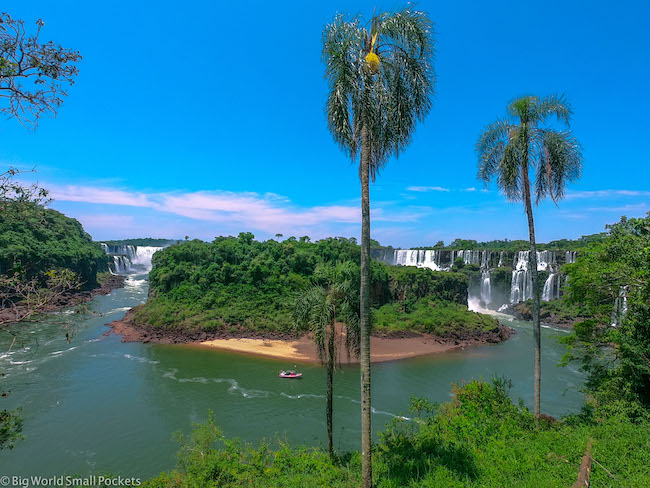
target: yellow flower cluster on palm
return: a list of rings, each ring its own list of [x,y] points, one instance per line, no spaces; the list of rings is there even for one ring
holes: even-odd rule
[[[372,42],[370,52],[366,55],[365,60],[370,70],[374,74],[379,71],[380,63],[380,59],[374,51],[377,36],[376,32],[372,38]]]
[[[378,72],[380,65],[380,61],[378,55],[373,52],[371,52],[366,55],[365,59],[370,69],[373,74]]]

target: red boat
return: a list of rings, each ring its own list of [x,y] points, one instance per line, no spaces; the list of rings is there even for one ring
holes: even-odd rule
[[[284,378],[300,378],[302,377],[302,373],[298,373],[290,370],[286,371],[285,372],[284,370],[279,373],[279,377]]]

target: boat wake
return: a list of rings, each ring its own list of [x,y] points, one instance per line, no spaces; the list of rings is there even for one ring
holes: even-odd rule
[[[123,357],[127,359],[137,361],[143,363],[154,364],[158,364],[159,362],[160,361],[154,360],[152,360],[144,357],[129,355],[131,354],[123,354]]]
[[[272,393],[262,390],[248,389],[241,387],[235,379],[229,378],[207,378],[203,377],[185,378],[177,378],[176,375],[178,371],[177,369],[173,369],[164,373],[163,377],[171,379],[181,383],[200,383],[204,384],[213,383],[230,383],[230,387],[227,391],[231,394],[239,394],[245,398],[262,398],[267,397]]]

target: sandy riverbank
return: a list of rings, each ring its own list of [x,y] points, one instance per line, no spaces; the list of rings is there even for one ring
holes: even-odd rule
[[[185,344],[190,346],[223,350],[239,353],[300,362],[319,362],[315,345],[307,334],[299,338],[279,333],[264,336],[242,329],[235,333],[194,331],[145,327],[134,322],[135,309],[131,309],[125,315],[123,319],[107,324],[116,335],[122,335],[122,342],[136,342],[166,344]],[[498,343],[508,339],[513,329],[501,325],[493,331],[469,332],[452,337],[439,337],[421,333],[405,332],[384,336],[374,335],[371,339],[371,362],[390,361],[446,352],[475,345]],[[343,347],[344,337],[340,332],[338,338],[341,363],[354,363],[359,361],[355,357],[348,358]]]
[[[318,362],[318,358],[316,348],[313,342],[307,335],[299,339],[291,341],[281,340],[247,338],[217,339],[200,342],[198,346],[254,355],[299,362]],[[415,337],[399,338],[371,337],[371,362],[379,362],[410,358],[425,355],[440,353],[461,348],[464,344],[443,343],[441,339],[426,335],[419,335]],[[355,363],[359,360],[353,357],[349,358],[344,354],[340,354],[340,363]]]

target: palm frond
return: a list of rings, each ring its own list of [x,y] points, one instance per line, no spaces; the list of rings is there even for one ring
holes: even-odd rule
[[[514,202],[522,200],[523,186],[522,162],[524,159],[524,148],[525,142],[516,130],[512,130],[513,134],[510,138],[503,152],[503,155],[499,163],[499,167],[497,173],[497,185],[510,202]]]
[[[376,17],[377,29],[380,38],[387,46],[386,39],[388,39],[392,42],[393,46],[398,47],[408,52],[410,56],[415,57],[428,58],[432,57],[434,49],[433,40],[433,24],[425,12],[421,11],[413,10],[407,5],[394,13],[383,13]]]
[[[504,119],[499,119],[485,127],[476,144],[475,149],[479,162],[477,178],[483,182],[487,186],[490,181],[496,176],[508,142],[509,132],[514,128]]]
[[[581,177],[582,165],[582,157],[580,144],[570,131],[561,131],[545,130],[540,132],[540,148],[535,175],[534,191],[537,204],[548,195],[555,203],[564,197],[567,182],[577,181]]]
[[[358,143],[358,137],[355,133],[352,119],[354,115],[354,106],[358,101],[361,90],[359,83],[359,76],[361,68],[360,60],[366,34],[357,17],[349,18],[343,15],[337,15],[332,22],[324,27],[322,41],[322,58],[325,65],[325,76],[329,85],[329,91],[326,104],[326,112],[329,129],[338,145],[352,158],[356,158]]]
[[[568,126],[570,125],[571,118],[573,114],[572,107],[564,95],[553,94],[544,98],[537,103],[534,108],[534,117],[541,123],[546,123],[550,117],[555,116],[558,121]]]
[[[413,10],[408,6],[392,14],[382,14],[378,21],[378,33],[383,42],[380,52],[382,61],[381,73],[377,81],[383,86],[382,92],[385,96],[382,106],[385,111],[380,121],[385,125],[380,137],[385,154],[379,154],[377,160],[394,154],[397,156],[410,143],[417,123],[422,121],[431,109],[434,94],[435,72],[433,68],[434,52],[433,24],[424,12]]]

